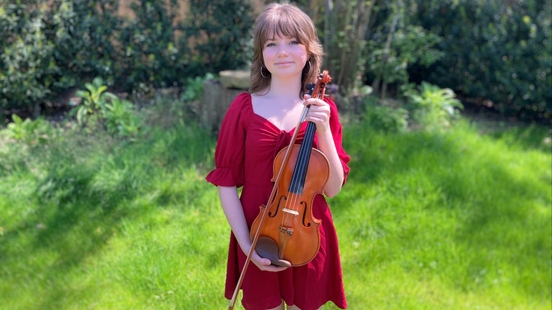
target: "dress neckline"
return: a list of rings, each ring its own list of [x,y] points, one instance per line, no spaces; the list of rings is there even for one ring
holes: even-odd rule
[[[294,127],[289,130],[282,129],[280,128],[272,122],[265,117],[261,115],[256,113],[253,108],[252,101],[252,97],[251,93],[249,93],[248,104],[252,114],[257,117],[265,123],[270,125],[273,128],[282,133],[286,133],[290,134],[297,130],[297,126]],[[299,126],[303,127],[305,122],[304,122]]]

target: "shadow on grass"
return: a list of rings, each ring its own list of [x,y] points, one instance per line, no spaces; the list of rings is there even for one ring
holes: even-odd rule
[[[423,212],[427,218],[433,218],[433,213],[452,215],[455,226],[448,230],[449,236],[443,236],[441,231],[434,231],[429,244],[424,240],[416,240],[416,234],[408,236],[417,251],[424,248],[431,253],[430,247],[451,240],[461,248],[466,248],[464,266],[458,269],[461,278],[451,279],[460,290],[473,290],[493,283],[492,275],[501,274],[501,268],[517,269],[511,275],[518,277],[513,285],[526,294],[544,300],[548,297],[543,289],[550,287],[550,267],[549,263],[551,223],[549,210],[552,204],[550,194],[550,175],[540,171],[525,171],[521,173],[512,167],[515,162],[515,155],[508,154],[507,148],[487,147],[482,139],[468,135],[475,135],[467,131],[458,131],[444,134],[417,132],[402,134],[383,134],[364,128],[349,128],[356,133],[344,137],[345,148],[352,157],[351,170],[348,181],[358,187],[366,188],[365,192],[375,188],[385,191],[386,204],[400,202],[401,198],[410,202],[417,200],[416,194],[428,190],[418,187],[428,183],[412,181],[417,176],[429,180],[430,187],[437,190],[433,193],[440,198],[419,210],[411,211],[399,204],[391,206],[396,214],[405,217],[421,215],[411,212]],[[513,131],[519,133],[509,140],[517,149],[534,148],[541,135],[530,141],[523,141],[527,131]],[[338,200],[339,206],[332,211],[336,216],[349,213],[349,209],[359,206]],[[377,223],[363,224],[372,226],[376,232],[390,220],[389,216]],[[383,233],[392,239],[401,239],[398,235],[398,230]],[[415,229],[431,233],[433,228],[420,226]],[[397,227],[397,223],[387,223],[389,227]],[[548,212],[540,210],[541,206],[548,208]],[[371,205],[381,209],[384,205]],[[496,135],[495,139],[500,140],[504,138]],[[419,199],[420,204],[427,202]]]
[[[476,123],[474,124],[480,132],[491,137],[496,141],[502,141],[508,145],[511,146],[517,147],[524,150],[536,150],[543,151],[548,153],[552,153],[552,128],[548,126],[541,126],[533,124],[526,124],[522,123],[517,126],[501,126],[499,122],[498,125],[489,125],[485,123],[480,124]]]
[[[138,194],[132,173],[121,174],[117,180],[103,180],[97,177],[103,172],[101,161],[91,157],[77,158],[76,154],[86,156],[80,152],[64,151],[60,149],[53,149],[49,155],[41,154],[47,161],[42,164],[40,176],[36,176],[36,188],[32,197],[26,197],[28,201],[33,201],[32,211],[15,227],[7,231],[1,240],[3,247],[7,252],[0,256],[0,263],[9,271],[9,280],[14,287],[39,289],[44,290],[46,282],[50,288],[38,297],[44,309],[57,309],[62,299],[72,289],[66,286],[64,276],[103,248],[117,228],[119,221],[129,213],[124,204]],[[100,183],[109,182],[108,186]],[[20,208],[24,206],[13,206]]]
[[[374,133],[363,136],[361,140],[350,137],[345,137],[344,147],[349,153],[351,157],[351,172],[348,179],[352,181],[372,184],[381,179],[390,179],[389,172],[396,173],[403,173],[410,170],[419,168],[417,160],[420,156],[428,156],[435,160],[434,165],[442,164],[445,165],[449,162],[457,162],[462,155],[462,152],[454,142],[446,139],[442,135],[436,134],[419,132],[414,134],[382,134]]]
[[[18,159],[13,162],[20,173],[35,179],[35,189],[30,196],[20,200],[33,201],[33,206],[13,206],[32,210],[14,227],[9,229],[0,239],[0,248],[7,251],[0,254],[0,263],[10,282],[16,286],[45,289],[45,282],[50,289],[39,297],[44,309],[58,309],[63,296],[71,296],[73,288],[67,287],[63,276],[81,265],[90,257],[94,256],[108,244],[109,240],[120,228],[121,220],[140,216],[141,208],[132,202],[139,196],[154,191],[160,191],[149,204],[161,207],[172,201],[186,201],[188,194],[158,188],[157,180],[178,176],[185,177],[185,171],[206,165],[205,159],[214,147],[214,140],[207,133],[186,127],[154,133],[150,140],[119,146],[111,141],[91,141],[89,145],[66,141],[43,149],[38,149],[29,155],[43,158],[37,166],[25,165]],[[4,163],[6,175],[13,170],[9,163]],[[21,199],[15,196],[14,201]]]

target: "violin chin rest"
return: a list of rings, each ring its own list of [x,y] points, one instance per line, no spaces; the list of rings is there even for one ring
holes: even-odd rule
[[[279,258],[278,253],[278,247],[276,242],[270,238],[266,237],[259,237],[255,249],[258,255],[264,258],[268,258],[271,262],[272,265],[284,267],[291,267],[291,263],[288,261]]]

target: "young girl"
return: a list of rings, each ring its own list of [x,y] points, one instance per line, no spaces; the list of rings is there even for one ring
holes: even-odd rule
[[[270,4],[256,20],[254,36],[254,54],[252,63],[250,92],[237,96],[229,108],[222,123],[215,153],[216,168],[208,174],[206,179],[218,187],[221,204],[232,231],[227,266],[225,297],[231,299],[251,246],[249,229],[259,213],[259,207],[267,202],[272,190],[273,161],[278,151],[289,145],[294,132],[299,129],[297,143],[301,143],[308,120],[316,124],[316,132],[313,146],[325,154],[330,164],[330,176],[323,190],[328,199],[339,193],[349,171],[349,157],[342,148],[341,128],[335,103],[329,99],[320,100],[304,95],[307,83],[315,83],[320,71],[323,51],[311,19],[297,7],[289,4]],[[313,260],[304,266],[287,268],[272,265],[269,259],[261,257],[254,251],[242,285],[243,295],[242,304],[247,310],[284,309],[300,309],[307,310],[318,309],[330,300],[340,308],[346,308],[337,237],[329,207],[323,195],[316,195],[313,205],[313,216],[322,221],[320,228],[320,250]],[[312,105],[300,128],[295,128],[305,104]],[[242,193],[238,195],[237,188],[243,186]]]

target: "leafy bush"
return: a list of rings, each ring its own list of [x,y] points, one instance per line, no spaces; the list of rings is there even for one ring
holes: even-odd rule
[[[169,7],[164,1],[146,1],[132,2],[131,5],[135,18],[127,20],[120,32],[119,41],[124,47],[123,55],[121,60],[124,64],[124,74],[125,80],[121,82],[124,86],[141,92],[150,93],[155,88],[171,86],[181,82],[181,71],[184,67],[185,47],[179,47],[176,43],[175,31],[176,19],[179,5],[177,0],[170,0]]]
[[[366,50],[367,66],[374,78],[373,86],[376,91],[380,91],[379,83],[382,84],[381,91],[382,97],[386,97],[387,85],[394,83],[399,87],[408,83],[410,78],[408,69],[414,65],[421,67],[426,68],[444,56],[442,52],[436,49],[435,45],[442,41],[441,37],[418,26],[408,25],[403,28],[398,30],[392,34],[374,36],[369,42]],[[391,40],[389,46],[386,46],[387,40]],[[392,41],[388,36],[392,35]]]
[[[112,84],[116,76],[121,70],[117,66],[118,53],[114,46],[113,34],[115,29],[119,28],[119,20],[115,14],[118,1],[112,0],[79,0],[75,1],[55,0],[47,3],[37,0],[13,2],[0,8],[0,90],[0,109],[26,108],[56,97],[65,90],[79,84],[84,79],[102,75]]]
[[[7,109],[20,106],[24,107],[41,100],[51,93],[50,87],[55,83],[55,74],[59,72],[59,68],[56,63],[54,55],[55,49],[55,42],[48,38],[45,21],[47,14],[45,5],[40,5],[41,1],[24,1],[0,6],[0,109]]]
[[[189,0],[189,6],[190,10],[187,16],[186,23],[183,28],[185,34],[182,38],[181,46],[188,46],[192,41],[195,46],[190,52],[188,61],[194,76],[204,76],[207,72],[216,73],[223,70],[243,68],[248,65],[252,57],[253,50],[252,43],[252,33],[253,19],[251,15],[252,8],[250,1],[236,0],[216,0],[212,1],[196,0]]]
[[[203,91],[203,85],[206,80],[210,80],[215,78],[215,75],[211,74],[212,73],[207,73],[204,77],[186,78],[186,85],[185,90],[181,98],[184,101],[193,101],[198,100],[202,97]]]
[[[408,111],[402,108],[395,108],[387,106],[379,105],[381,106],[375,106],[368,108],[365,114],[366,120],[370,123],[372,127],[378,130],[385,132],[404,132],[408,127]]]
[[[450,87],[463,96],[481,101],[488,99],[485,104],[507,115],[515,115],[536,118],[552,119],[552,50],[551,41],[552,1],[546,0],[509,1],[495,0],[489,1],[467,0],[443,0],[435,1],[417,0],[419,21],[424,28],[444,38],[438,46],[440,51],[448,55],[438,61],[425,76],[418,75],[418,81],[425,80],[443,87]]]
[[[235,69],[246,66],[250,56],[250,30],[252,23],[250,3],[237,0],[191,1],[189,10],[185,19],[178,16],[178,4],[182,1],[172,0],[167,2],[146,0],[130,2],[134,18],[126,19],[118,15],[118,0],[54,0],[50,1],[29,0],[12,2],[0,7],[0,110],[34,107],[57,98],[66,91],[96,77],[102,77],[106,84],[119,90],[153,93],[154,88],[185,85],[187,76],[203,76],[208,72],[217,72],[223,69]]]
[[[137,114],[132,103],[126,100],[123,100],[116,98],[106,103],[102,112],[106,122],[107,131],[115,137],[128,138],[132,140],[136,138],[142,128],[142,120]]]
[[[109,133],[116,137],[134,139],[138,134],[142,126],[141,118],[137,114],[133,105],[130,101],[122,100],[112,93],[107,92],[107,87],[104,83],[102,78],[96,77],[92,83],[85,83],[86,90],[79,90],[76,94],[82,98],[81,102],[72,110],[71,115],[76,115],[77,122],[82,126],[87,126],[92,129],[97,125],[103,125]]]
[[[460,117],[459,109],[463,109],[463,106],[459,100],[455,98],[455,93],[450,89],[444,89],[426,82],[422,82],[421,85],[407,84],[401,88],[406,101],[386,99],[378,99],[373,96],[367,97],[364,103],[365,111],[362,118],[369,124],[371,128],[384,132],[403,132],[410,128],[426,130],[437,130],[451,127],[452,121]]]
[[[369,96],[364,98],[364,111],[361,115],[364,123],[365,122],[374,130],[382,132],[405,132],[408,128],[409,112],[400,105],[400,102],[388,100],[380,100],[373,96]]]
[[[61,90],[81,84],[89,79],[100,76],[110,85],[120,81],[123,71],[121,59],[122,52],[119,47],[116,36],[122,25],[122,21],[116,13],[119,1],[115,0],[54,0],[46,21],[54,29],[50,30],[52,36],[51,40],[56,44],[55,48],[56,64],[61,70],[56,77],[56,87]]]
[[[104,83],[102,77],[97,77],[90,83],[85,83],[86,90],[80,90],[76,92],[76,95],[82,98],[80,104],[73,110],[78,123],[82,125],[92,116],[97,116],[98,112],[106,109],[107,100],[119,99],[113,94],[106,91],[108,87]]]
[[[7,128],[0,131],[0,135],[13,140],[21,142],[29,146],[47,143],[52,137],[54,133],[52,126],[41,117],[35,120],[28,118],[23,121],[20,117],[15,114],[12,115],[13,122],[8,124]]]
[[[422,82],[419,86],[417,90],[406,92],[406,95],[409,101],[412,105],[412,118],[422,129],[440,129],[450,127],[451,121],[459,116],[457,109],[461,109],[464,107],[459,100],[455,98],[455,93],[450,89],[442,89],[437,86],[430,84],[426,82]]]

